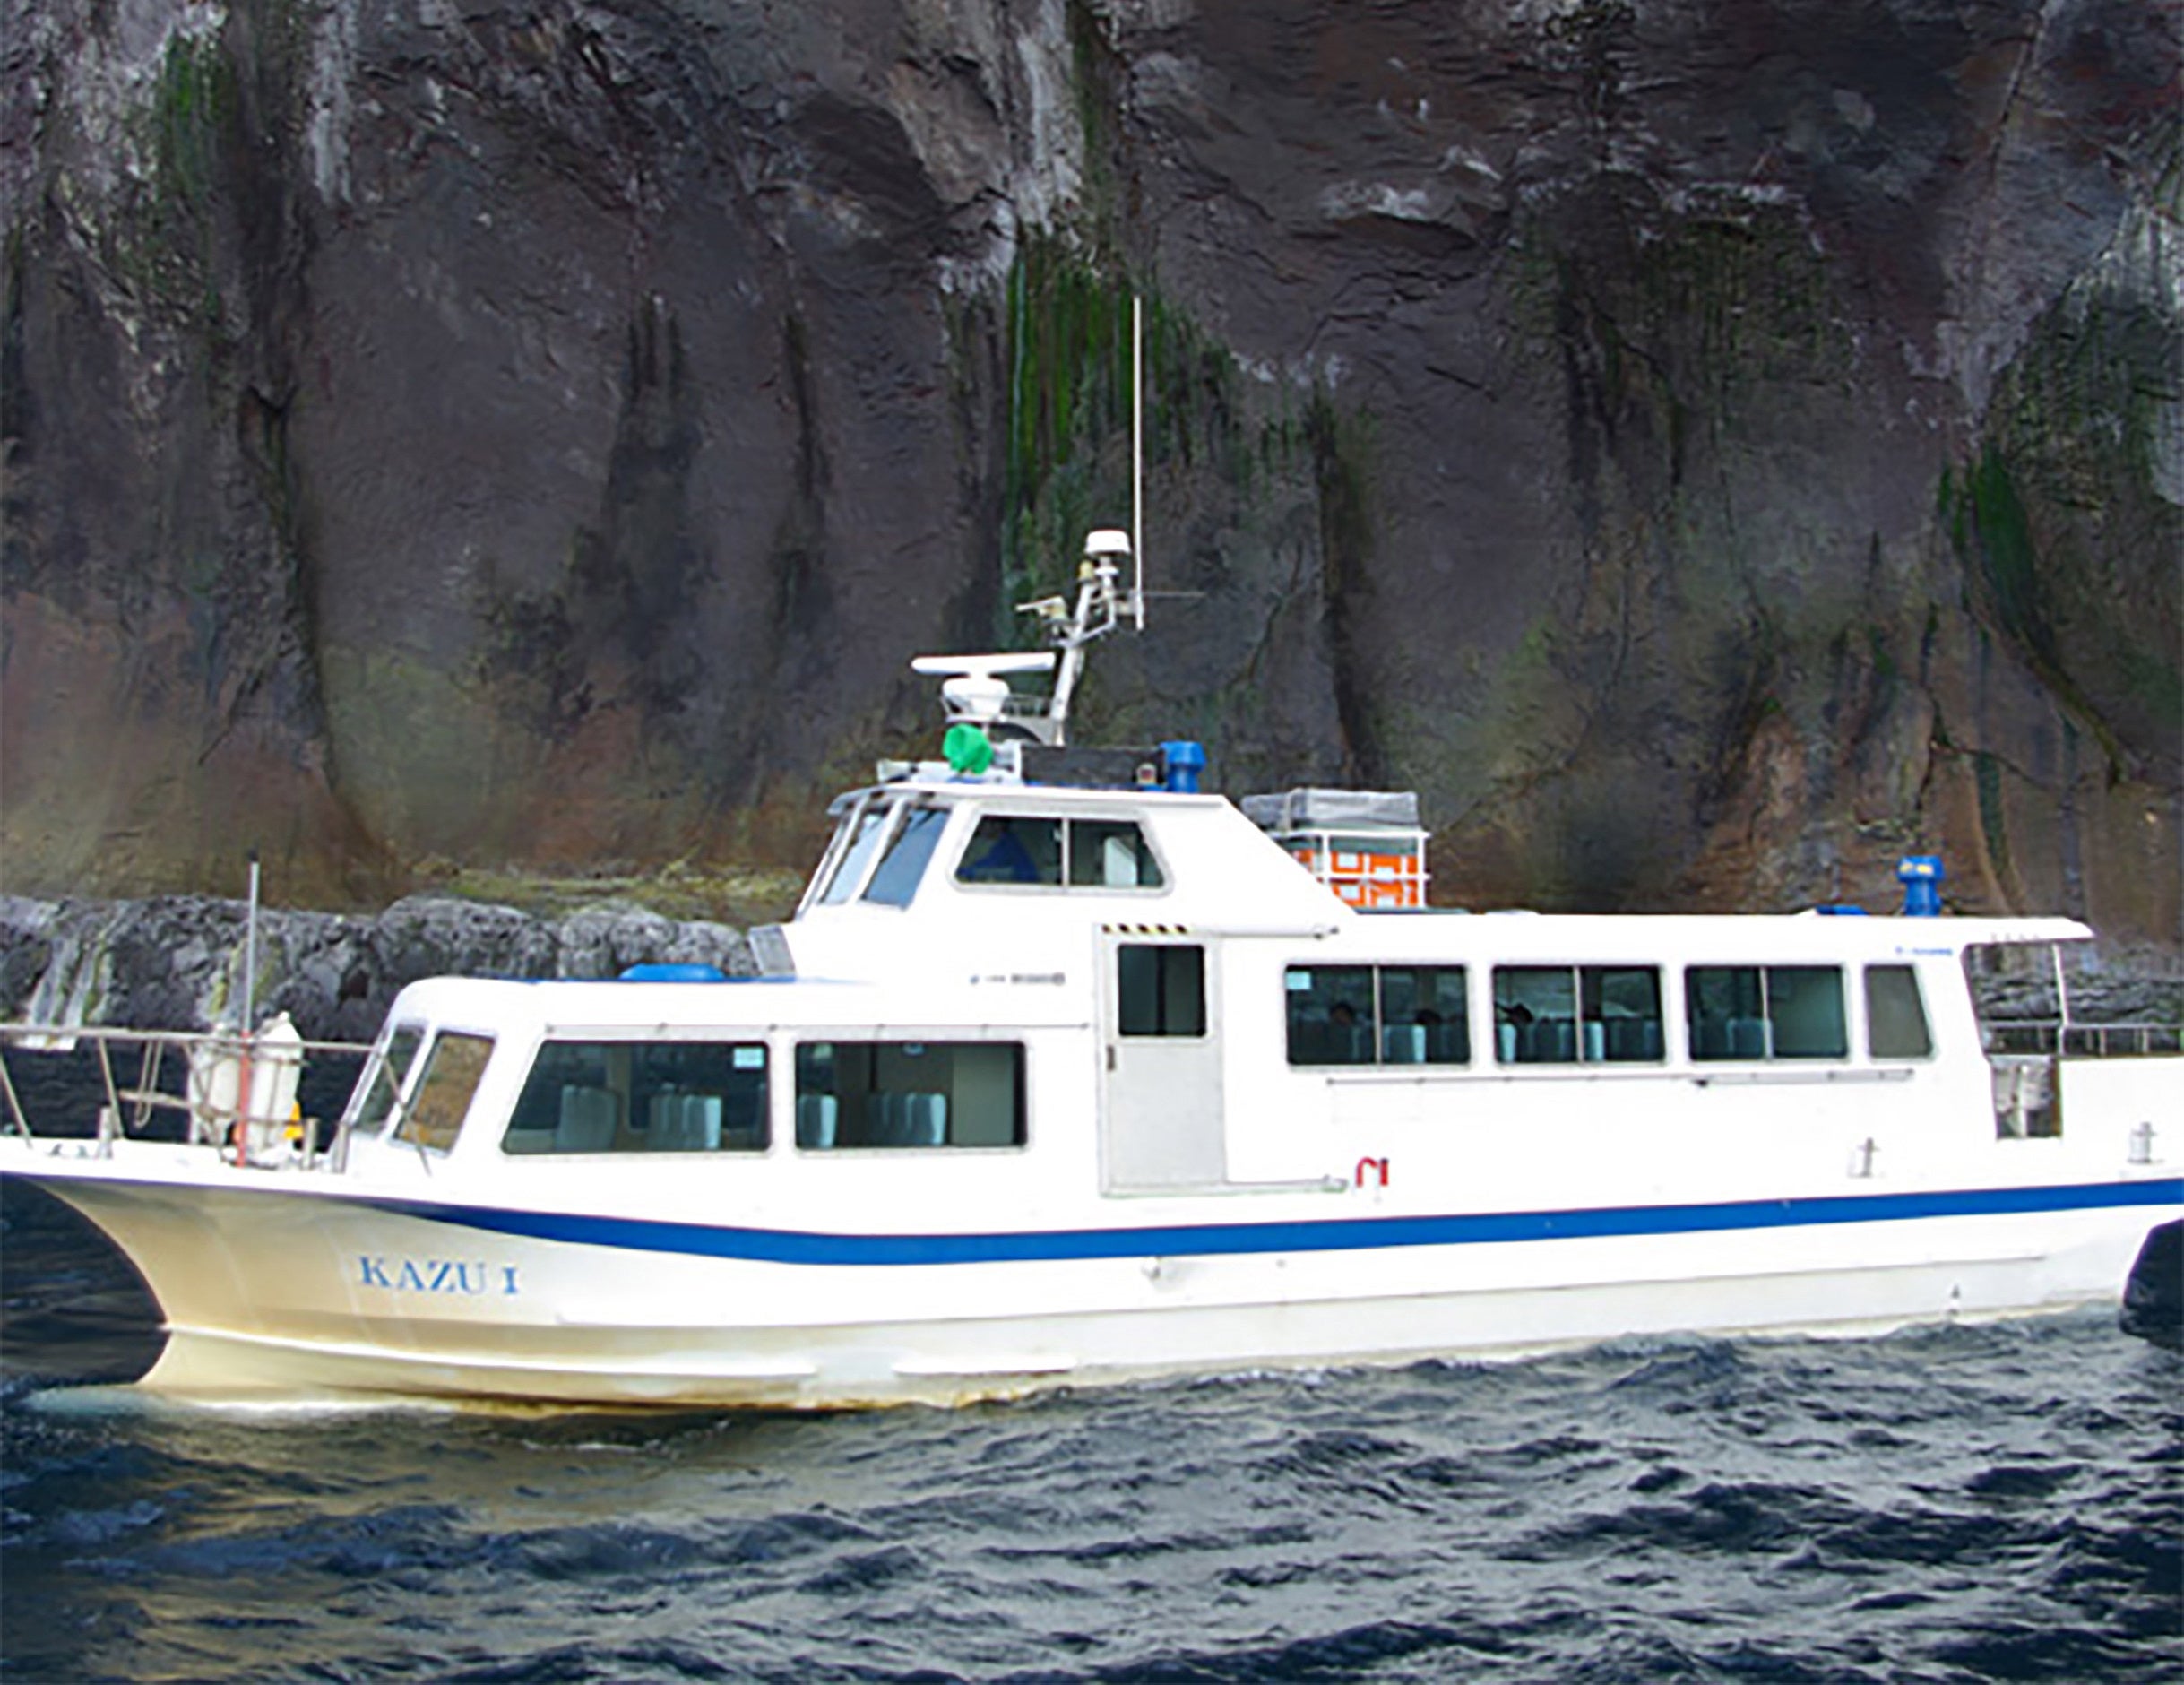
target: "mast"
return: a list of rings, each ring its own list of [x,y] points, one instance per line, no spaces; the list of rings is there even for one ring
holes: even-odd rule
[[[1075,599],[1058,593],[1019,605],[1018,612],[1036,616],[1052,648],[1049,653],[914,657],[913,670],[943,678],[943,706],[951,723],[967,724],[1006,737],[1026,738],[1054,747],[1066,747],[1070,710],[1083,670],[1086,646],[1126,621],[1141,632],[1146,624],[1142,537],[1144,525],[1143,329],[1142,298],[1133,295],[1131,316],[1132,457],[1131,530],[1099,529],[1087,533],[1076,573]],[[1044,700],[1010,691],[1005,675],[1051,669],[1056,676],[1050,696]],[[1131,580],[1126,591],[1120,587],[1123,557],[1131,558]]]

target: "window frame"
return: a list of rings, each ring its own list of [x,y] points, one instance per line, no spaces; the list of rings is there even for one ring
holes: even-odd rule
[[[773,1098],[774,1057],[770,1041],[762,1032],[718,1038],[583,1031],[557,1025],[541,1036],[534,1046],[496,1145],[508,1158],[597,1161],[672,1154],[683,1162],[724,1156],[745,1161],[769,1156],[774,1135]],[[634,1066],[626,1088],[600,1084],[617,1096],[617,1124],[610,1144],[598,1147],[511,1148],[510,1139],[519,1132],[531,1089],[550,1048],[624,1051],[634,1056],[677,1049],[713,1050],[728,1057],[730,1069],[737,1068],[736,1055],[752,1051],[758,1053],[757,1145],[728,1145],[728,1088],[721,1088],[722,1144],[715,1147],[656,1146],[650,1142],[652,1118],[637,1119],[639,1092],[654,1102],[663,1096],[656,1082],[641,1091]]]
[[[853,897],[859,903],[902,909],[911,905],[929,875],[954,813],[950,806],[914,797],[896,802],[885,833]],[[915,860],[901,897],[877,895],[874,893],[893,862]],[[912,827],[930,817],[930,838],[922,843],[922,855],[916,857],[901,852],[911,839]]]
[[[1696,1066],[1770,1064],[1808,1066],[1846,1063],[1852,1056],[1851,1006],[1846,982],[1846,961],[1736,961],[1685,964],[1682,978],[1686,1058]],[[1757,1052],[1738,1052],[1732,1047],[1722,1052],[1701,1052],[1696,1007],[1702,994],[1694,981],[1705,972],[1748,973],[1757,977],[1758,992],[1757,1022],[1761,1029],[1761,1047]],[[1811,973],[1833,978],[1834,1015],[1839,1044],[1835,1051],[1784,1052],[1778,1050],[1775,973]],[[1749,1014],[1717,1019],[1724,1028],[1751,1017]]]
[[[788,1093],[792,1122],[786,1135],[797,1156],[829,1157],[840,1154],[945,1154],[1023,1153],[1031,1144],[1031,1050],[1022,1038],[844,1034],[816,1028],[799,1028],[790,1048]],[[874,1139],[843,1142],[832,1138],[842,1126],[844,1090],[840,1086],[840,1049],[865,1049],[867,1084],[859,1093],[858,1122],[872,1134],[872,1100],[899,1092],[906,1097],[937,1093],[945,1098],[942,1137],[938,1142]],[[962,1119],[955,1104],[961,1093],[954,1056],[964,1050],[1001,1050],[1009,1054],[1011,1138],[1005,1141],[959,1142],[949,1138]],[[883,1051],[898,1050],[914,1059],[938,1048],[951,1053],[948,1086],[944,1090],[894,1090],[874,1083]],[[831,1074],[824,1090],[808,1084],[807,1073],[822,1048]],[[806,1113],[805,1099],[833,1099],[833,1113],[822,1128],[816,1113]]]
[[[1150,829],[1139,816],[997,808],[981,808],[949,868],[950,880],[961,890],[973,894],[1112,894],[1155,897],[1171,893],[1172,873]],[[1056,877],[1026,881],[967,877],[963,875],[987,823],[992,821],[1049,823],[1057,826]],[[1157,876],[1157,882],[1126,885],[1075,882],[1077,828],[1094,825],[1131,828],[1135,832],[1140,852]]]
[[[359,1138],[379,1138],[385,1136],[401,1115],[403,1093],[412,1074],[418,1069],[418,1059],[432,1040],[432,1025],[420,1021],[393,1024],[369,1060],[352,1101],[351,1128]],[[397,1046],[406,1036],[413,1041],[402,1061],[400,1074],[390,1077],[391,1061]],[[373,1102],[384,1089],[386,1094],[384,1108],[373,1116]]]
[[[1141,1042],[1190,1041],[1203,1042],[1210,1037],[1213,1016],[1210,998],[1212,969],[1206,943],[1191,941],[1118,942],[1114,945],[1115,1031],[1118,1039]],[[1130,1028],[1129,1004],[1125,993],[1125,956],[1144,951],[1158,956],[1186,954],[1195,955],[1196,971],[1196,1028],[1175,1029],[1165,1027],[1171,1020],[1170,972],[1175,969],[1164,957],[1156,959],[1155,1018],[1162,1027],[1152,1029]]]
[[[1918,966],[1907,961],[1874,961],[1862,964],[1860,980],[1862,998],[1866,1057],[1871,1061],[1893,1064],[1930,1061],[1935,1057],[1936,1048],[1932,1015],[1928,1010]],[[1876,972],[1901,972],[1909,982],[1911,1004],[1914,1007],[1924,1046],[1916,1052],[1882,1051],[1877,1044],[1874,1018],[1874,977]]]
[[[1670,1056],[1664,963],[1657,960],[1619,959],[1594,961],[1503,963],[1491,965],[1491,1016],[1494,1029],[1493,1062],[1497,1067],[1597,1068],[1610,1067],[1660,1067]],[[1540,1023],[1523,998],[1504,998],[1503,977],[1514,973],[1557,975],[1565,980],[1556,1004],[1567,1003],[1570,1052],[1567,1057],[1526,1052],[1524,1032]],[[1606,1009],[1606,986],[1612,976],[1639,976],[1650,981],[1653,1014],[1610,1015]],[[1657,1033],[1655,1050],[1633,1054],[1611,1050],[1607,1029],[1610,1024],[1652,1024]],[[1600,1026],[1601,1051],[1596,1058],[1590,1053],[1588,1030]],[[1505,1054],[1504,1029],[1512,1031]],[[1526,1012],[1522,1021],[1504,1013]],[[1559,1018],[1543,1021],[1561,1024]]]
[[[1282,973],[1284,1061],[1292,1071],[1352,1072],[1368,1070],[1396,1070],[1411,1075],[1469,1070],[1476,1065],[1471,1031],[1470,963],[1417,960],[1343,961],[1329,963],[1308,959],[1284,963]],[[1361,1044],[1365,1058],[1299,1058],[1299,1030],[1335,1027],[1330,1023],[1302,1022],[1294,1010],[1298,995],[1336,997],[1325,1010],[1331,1015],[1335,1005],[1349,1005],[1348,994],[1361,993],[1365,999],[1365,1018],[1355,1026],[1364,1031]],[[1412,1021],[1398,1025],[1388,1021],[1387,994],[1389,973],[1449,974],[1456,977],[1463,1003],[1460,1012],[1440,1016],[1437,1026],[1416,1024],[1416,1010],[1435,1010],[1435,1006],[1414,1009]],[[1448,1028],[1460,1033],[1461,1059],[1427,1057],[1413,1061],[1388,1058],[1388,1031],[1398,1028]],[[1308,982],[1301,989],[1294,979],[1364,974],[1363,989],[1337,988],[1324,991]],[[1438,985],[1434,989],[1434,1000],[1442,998]]]
[[[815,907],[848,905],[859,896],[876,860],[884,851],[898,804],[888,791],[867,791],[854,798],[839,824],[816,881],[809,904]],[[869,853],[860,860],[858,853],[870,837]]]
[[[429,1041],[413,1059],[413,1077],[385,1139],[445,1156],[456,1146],[494,1057],[498,1039],[493,1034],[448,1026],[434,1026]],[[433,1091],[442,1053],[458,1047],[475,1047],[478,1063],[465,1080],[458,1069],[453,1083],[462,1084],[460,1103],[452,1119],[427,1119],[423,1110]]]

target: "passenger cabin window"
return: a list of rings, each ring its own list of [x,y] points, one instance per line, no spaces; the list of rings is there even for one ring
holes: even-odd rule
[[[1117,948],[1118,1025],[1120,1035],[1136,1037],[1197,1037],[1205,1034],[1204,948],[1194,945],[1125,944]]]
[[[1462,967],[1410,966],[1291,966],[1285,972],[1288,1059],[1294,1066],[1462,1065],[1470,1059],[1466,974]]]
[[[1925,1059],[1932,1054],[1932,1039],[1914,968],[1906,964],[1869,965],[1864,971],[1869,1054],[1875,1059]]]
[[[1697,1061],[1841,1059],[1848,1052],[1841,971],[1828,966],[1696,966],[1686,971],[1687,1016],[1691,1058]]]
[[[541,1044],[501,1144],[507,1154],[530,1155],[646,1152],[764,1152],[769,1144],[767,1056],[764,1044],[729,1041],[645,1041],[556,1039]]]
[[[434,1041],[407,1108],[394,1129],[393,1138],[443,1154],[449,1150],[456,1139],[494,1046],[492,1038],[443,1031]]]
[[[1622,1063],[1658,1062],[1664,1054],[1659,971],[1653,966],[1554,965],[1496,967],[1494,977],[1497,1061],[1503,1064]]]
[[[834,1041],[799,1043],[796,1055],[796,1137],[799,1149],[996,1147],[1021,1145],[1025,1138],[1023,1050],[1020,1043],[957,1041]]]
[[[1139,825],[1135,821],[992,814],[982,817],[956,870],[957,881],[969,885],[1120,889],[1158,889],[1165,885],[1162,871]]]
[[[394,1110],[403,1083],[423,1039],[423,1031],[416,1026],[397,1026],[389,1037],[384,1054],[373,1062],[354,1127],[358,1132],[376,1135],[383,1129]]]

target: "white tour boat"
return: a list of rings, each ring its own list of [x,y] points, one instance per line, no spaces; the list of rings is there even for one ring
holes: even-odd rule
[[[141,1271],[166,1320],[166,1349],[142,1385],[199,1396],[366,1394],[579,1404],[831,1406],[980,1398],[1125,1378],[1491,1353],[1679,1331],[1848,1331],[2115,1300],[2142,1240],[2184,1205],[2184,1064],[2175,1042],[2057,1025],[2014,1046],[1978,1022],[1966,956],[2085,941],[2071,920],[1939,918],[1932,862],[1909,860],[1906,916],[1474,916],[1424,909],[1424,837],[1408,798],[1307,790],[1239,805],[1198,789],[1196,746],[1102,752],[1066,745],[1067,704],[1086,643],[1143,608],[1118,577],[1127,539],[1095,534],[1073,601],[1041,603],[1059,652],[919,661],[946,679],[947,760],[893,767],[836,804],[835,834],[792,920],[755,933],[761,977],[654,966],[617,981],[433,979],[403,989],[324,1150],[286,1129],[298,1052],[291,1035],[197,1048],[187,1145],[131,1136],[117,1088],[92,1138],[34,1137],[18,1106],[0,1161],[96,1223]],[[1054,670],[1045,698],[1012,691],[1009,672]]]

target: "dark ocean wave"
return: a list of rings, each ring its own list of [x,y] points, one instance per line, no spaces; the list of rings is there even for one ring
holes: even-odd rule
[[[1242,1378],[1062,1395],[1020,1405],[848,1414],[475,1414],[422,1408],[261,1414],[174,1407],[117,1387],[157,1352],[148,1300],[105,1244],[40,1194],[11,1187],[0,1197],[0,1678],[43,1681],[2172,1681],[2184,1673],[2184,1359],[2119,1335],[2107,1314],[1922,1330],[1862,1342],[1645,1340],[1519,1363]]]

